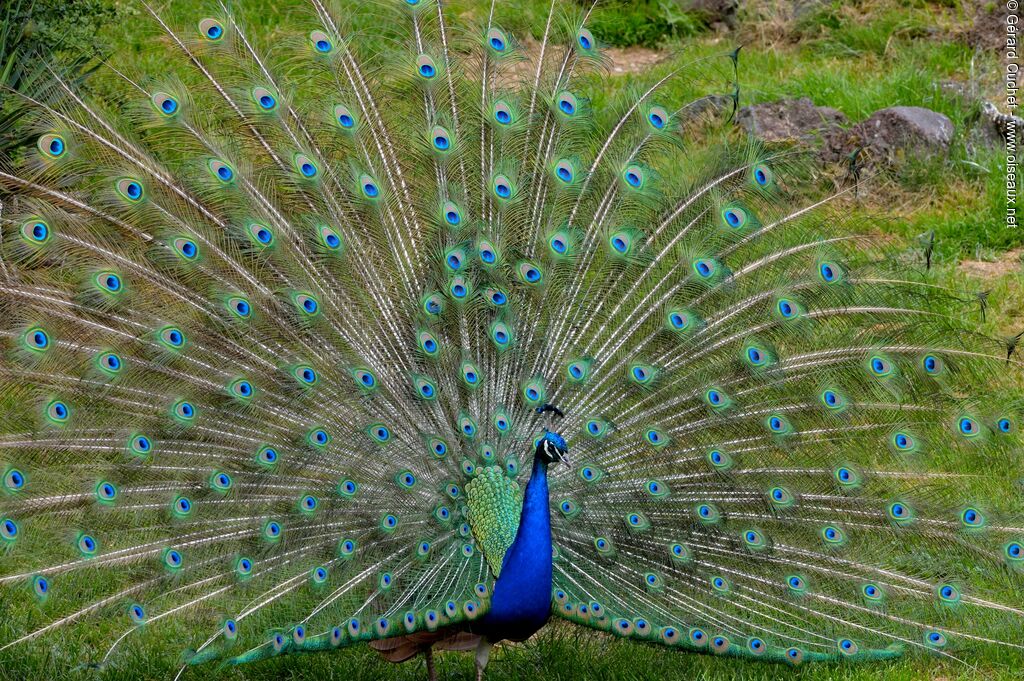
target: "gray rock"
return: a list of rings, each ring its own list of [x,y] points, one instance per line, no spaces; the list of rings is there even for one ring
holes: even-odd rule
[[[744,107],[737,112],[736,122],[753,136],[765,142],[784,142],[799,141],[808,142],[837,129],[847,122],[845,115],[833,108],[816,106],[808,97],[797,99],[786,99]]]
[[[897,106],[877,111],[865,120],[846,130],[836,129],[824,136],[819,156],[826,162],[845,162],[855,150],[860,150],[858,163],[874,166],[894,166],[909,156],[924,157],[947,152],[953,138],[954,126],[948,117],[925,108]]]
[[[954,126],[950,119],[942,114],[920,107],[897,106],[877,111],[868,118],[851,129],[851,141],[871,152],[872,157],[890,162],[907,153],[926,156],[948,151],[953,138]]]

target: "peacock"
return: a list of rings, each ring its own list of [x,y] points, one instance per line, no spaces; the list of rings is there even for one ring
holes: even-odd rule
[[[0,666],[11,669],[46,654],[49,674],[161,655],[185,677],[277,656],[369,645],[393,663],[423,656],[434,679],[434,650],[474,650],[479,680],[495,643],[525,640],[550,622],[691,652],[775,662],[876,661],[922,652],[968,663],[980,648],[1020,670],[1024,526],[1021,522],[1020,363],[1006,346],[980,332],[976,305],[919,263],[878,246],[848,184],[823,193],[807,153],[739,139],[729,121],[739,100],[740,50],[662,68],[649,84],[627,86],[612,100],[585,92],[608,62],[588,24],[593,5],[552,0],[536,37],[511,35],[517,8],[493,0],[477,12],[457,13],[440,0],[310,1],[294,10],[302,32],[246,28],[246,8],[213,2],[205,13],[180,21],[140,3],[154,36],[140,47],[169,61],[144,74],[127,54],[101,68],[119,87],[91,89],[40,54],[44,77],[10,97],[29,143],[0,160],[3,218],[0,276],[2,411],[0,415]]]

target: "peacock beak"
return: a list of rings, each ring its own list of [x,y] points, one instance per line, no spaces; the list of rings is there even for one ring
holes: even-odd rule
[[[560,463],[564,464],[566,466],[570,465],[569,459],[567,451],[556,450],[556,454],[558,459]]]

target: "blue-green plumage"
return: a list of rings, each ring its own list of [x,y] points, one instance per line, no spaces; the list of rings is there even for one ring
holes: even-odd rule
[[[515,10],[492,2],[485,27],[454,17],[441,0],[342,2],[342,10],[309,0],[270,36],[249,35],[245,21],[220,4],[181,23],[147,10],[165,38],[142,45],[169,73],[136,73],[130,58],[113,72],[124,87],[110,103],[53,72],[12,101],[27,147],[0,160],[0,386],[0,622],[0,666],[15,676],[67,668],[180,645],[187,665],[252,662],[274,656],[368,643],[395,662],[434,650],[477,648],[481,669],[492,641],[527,638],[553,615],[582,627],[689,651],[785,662],[882,659],[909,650],[969,661],[973,645],[999,646],[1019,655],[1024,548],[1019,491],[1019,360],[976,332],[962,295],[853,234],[868,232],[846,194],[825,194],[800,154],[736,142],[713,124],[692,126],[694,112],[728,121],[707,99],[675,102],[677,80],[736,93],[737,52],[683,67],[659,66],[647,89],[626,88],[598,111],[586,97],[587,76],[605,65],[585,7],[553,1],[538,50],[525,50],[500,24]],[[84,659],[48,655],[60,640],[74,640]]]

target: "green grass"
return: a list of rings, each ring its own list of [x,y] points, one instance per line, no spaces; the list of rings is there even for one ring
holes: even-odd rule
[[[936,85],[943,80],[967,81],[974,74],[994,73],[992,55],[978,55],[956,37],[955,27],[965,19],[960,5],[885,1],[825,4],[805,17],[780,20],[767,0],[744,3],[741,33],[724,37],[695,32],[697,25],[686,18],[674,22],[659,2],[614,2],[598,11],[594,19],[594,32],[613,45],[658,45],[672,56],[667,62],[640,75],[590,78],[587,84],[595,108],[600,111],[624,88],[647,85],[680,63],[721,56],[743,39],[740,77],[743,104],[805,95],[858,121],[880,108],[895,105],[925,106],[949,115],[958,129],[949,157],[913,161],[870,182],[849,208],[854,216],[884,216],[883,229],[896,248],[914,249],[917,235],[934,229],[943,279],[971,292],[992,288],[990,313],[984,330],[993,333],[1015,332],[1022,323],[1024,282],[1018,270],[989,281],[965,281],[954,266],[959,258],[993,257],[1024,244],[1024,230],[1007,230],[1003,224],[1002,158],[997,150],[971,150],[963,131],[976,110],[974,103],[944,91]],[[1020,659],[989,649],[967,666],[922,656],[871,665],[809,665],[798,669],[681,653],[612,638],[565,625],[549,627],[527,644],[501,647],[492,658],[488,679],[519,679],[529,676],[546,679],[819,679],[866,680],[1019,678]],[[189,671],[185,679],[309,679],[349,681],[426,678],[421,661],[394,667],[364,648],[341,652],[283,657],[239,669]],[[165,73],[167,69],[142,13],[135,5],[119,6],[119,20],[106,26],[99,42],[140,72]],[[174,674],[175,652],[144,634],[150,653],[131,640],[113,665],[100,670],[80,670],[71,677],[111,679],[165,678]],[[13,668],[10,656],[0,657],[0,679],[49,678],[62,662],[79,652],[55,640],[35,647]],[[244,8],[245,20],[270,36],[280,36],[300,20],[292,10],[269,0],[250,0]],[[508,29],[540,35],[548,0],[524,0]],[[679,104],[707,91],[708,81],[683,76],[666,88],[665,99]],[[472,678],[472,656],[442,653],[439,657],[440,678]],[[168,10],[176,17],[199,17],[207,4],[196,0],[179,0]],[[120,93],[124,86],[115,77],[100,74],[93,86],[104,95]],[[471,0],[454,0],[453,11],[481,17],[480,4]],[[984,80],[977,87],[991,93],[996,85]]]

